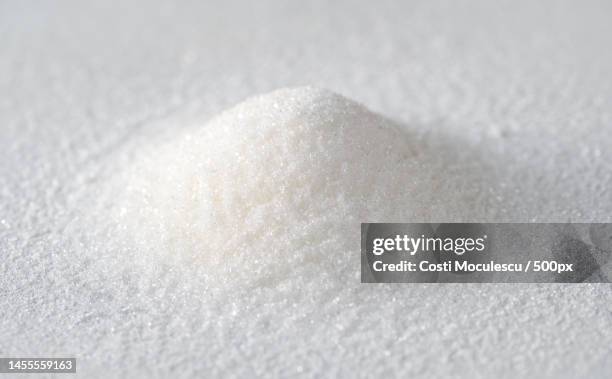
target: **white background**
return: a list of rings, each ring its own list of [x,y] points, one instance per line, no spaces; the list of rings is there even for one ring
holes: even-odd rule
[[[387,374],[417,377],[607,377],[611,376],[612,296],[611,285],[513,285],[365,286],[348,283],[343,290],[318,288],[315,283],[300,292],[264,291],[234,301],[185,292],[174,278],[143,284],[129,267],[113,276],[94,268],[98,254],[112,254],[112,242],[93,245],[79,233],[79,216],[87,212],[100,172],[130,141],[181,125],[181,120],[205,119],[249,96],[282,87],[305,85],[323,86],[358,101],[422,134],[431,134],[482,152],[501,173],[519,201],[495,212],[502,221],[612,221],[612,3],[605,1],[315,1],[193,2],[116,1],[0,1],[0,356],[77,356],[79,372],[87,377],[164,375],[237,376],[331,375],[349,377]]]

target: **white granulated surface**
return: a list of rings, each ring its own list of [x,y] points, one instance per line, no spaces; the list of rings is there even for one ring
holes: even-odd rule
[[[418,2],[204,2],[182,3],[65,1],[56,3],[17,1],[0,3],[0,288],[0,356],[77,356],[80,377],[204,376],[209,377],[295,376],[502,377],[609,377],[612,363],[612,287],[608,284],[548,285],[359,285],[357,256],[336,246],[353,242],[334,235],[301,245],[287,239],[288,251],[261,251],[262,265],[202,264],[208,257],[191,257],[180,244],[150,249],[150,256],[129,238],[150,230],[156,218],[127,217],[122,231],[114,223],[131,212],[133,187],[148,188],[161,210],[183,200],[168,198],[166,174],[192,176],[198,162],[180,166],[181,159],[202,157],[208,148],[220,167],[262,167],[262,157],[252,148],[273,156],[274,146],[292,146],[280,155],[302,163],[307,149],[319,145],[324,169],[333,171],[339,157],[354,156],[347,169],[382,162],[380,155],[369,161],[359,154],[372,125],[383,128],[371,143],[374,152],[383,152],[378,143],[400,133],[390,146],[408,145],[416,154],[380,171],[388,194],[399,179],[388,176],[393,166],[408,170],[407,189],[439,184],[432,193],[409,197],[409,209],[431,221],[612,221],[612,73],[610,4],[598,1]],[[249,101],[250,117],[261,121],[254,130],[270,127],[280,144],[251,145],[232,138],[198,147],[225,125],[235,133],[235,109],[207,124],[213,116],[251,96],[286,87],[299,88]],[[327,136],[317,112],[300,116],[303,138],[292,137],[289,119],[268,123],[277,111],[268,104],[274,98],[294,104],[287,116],[306,103],[344,119],[363,113],[366,121],[316,145],[313,135]],[[234,176],[219,179],[224,196],[258,202],[248,188],[265,197],[281,179],[262,174],[278,172],[264,165],[259,179],[268,186],[233,186]],[[352,209],[351,196],[364,190],[383,207],[392,206],[364,187],[347,188],[346,214],[404,212],[396,209]],[[244,218],[214,225],[214,260],[229,250],[221,242]],[[188,225],[180,212],[168,231],[190,234],[212,221],[201,218]],[[349,220],[315,202],[305,202],[306,210],[327,220]],[[394,121],[385,121],[356,105],[326,92],[301,87],[306,84],[333,90]],[[286,193],[279,210],[302,195],[299,191]],[[203,207],[209,200],[204,189],[179,192],[196,194]],[[235,153],[224,161],[215,149],[221,145]],[[327,201],[343,185],[332,184],[323,194]],[[158,173],[132,172],[136,167],[164,169]],[[304,164],[308,178],[320,172]],[[240,155],[255,159],[234,166]],[[180,142],[190,133],[198,143]],[[148,244],[168,239],[154,234]],[[280,218],[271,224],[289,228]],[[339,176],[330,183],[342,183],[347,177]],[[158,188],[150,181],[161,174]],[[278,214],[269,206],[262,214]],[[257,233],[284,234],[274,229]],[[194,247],[207,242],[193,238]],[[127,213],[115,212],[122,203]],[[291,260],[275,260],[273,253]],[[170,146],[186,147],[173,153]]]

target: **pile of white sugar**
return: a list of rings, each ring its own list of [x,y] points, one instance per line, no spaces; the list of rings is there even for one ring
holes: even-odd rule
[[[195,127],[175,138],[143,147],[121,179],[117,223],[124,228],[129,243],[149,265],[153,258],[167,263],[202,266],[205,274],[215,280],[245,283],[276,282],[299,274],[300,270],[310,269],[337,277],[345,274],[353,281],[359,273],[360,222],[413,222],[465,217],[467,208],[474,211],[469,188],[462,192],[460,182],[448,182],[448,163],[437,149],[423,143],[396,124],[341,96],[325,90],[306,87],[280,90],[250,99],[224,112],[206,124]]]

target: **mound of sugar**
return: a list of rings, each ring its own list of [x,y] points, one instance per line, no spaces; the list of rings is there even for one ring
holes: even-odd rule
[[[168,142],[152,146],[137,159],[128,172],[119,217],[133,243],[151,259],[154,251],[165,261],[177,259],[190,265],[202,265],[209,276],[226,279],[238,276],[243,283],[252,280],[280,280],[300,267],[329,267],[328,272],[335,276],[342,272],[353,276],[359,273],[360,222],[403,222],[428,220],[440,183],[439,175],[428,167],[419,147],[407,133],[390,121],[343,97],[328,91],[306,87],[280,90],[250,99],[219,115],[206,125]]]

